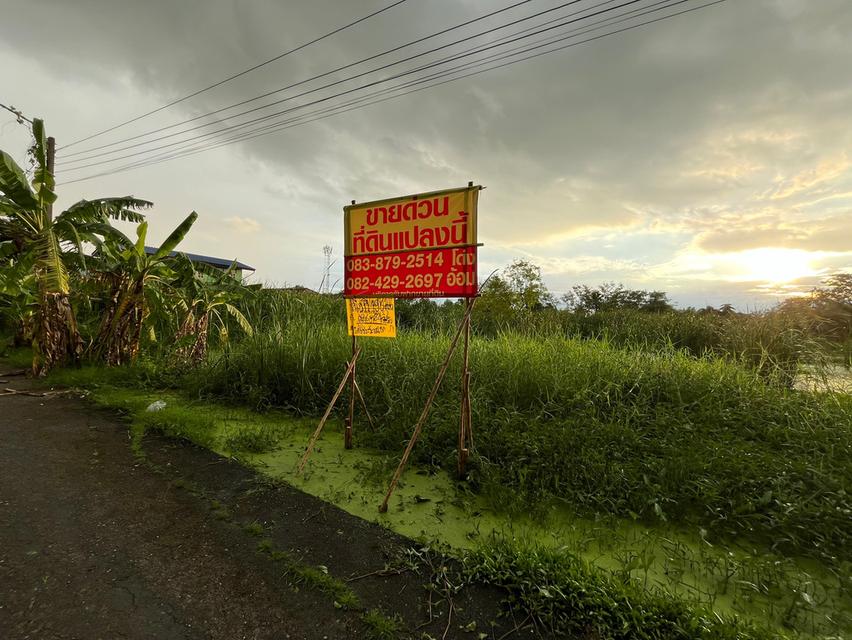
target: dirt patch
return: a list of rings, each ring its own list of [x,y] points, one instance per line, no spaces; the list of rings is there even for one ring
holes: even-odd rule
[[[363,611],[377,609],[402,621],[400,636],[463,638],[501,638],[513,623],[499,618],[501,591],[468,587],[452,594],[453,618],[448,627],[449,602],[428,586],[442,561],[436,557],[425,564],[407,551],[417,544],[286,485],[272,484],[237,463],[190,444],[148,433],[136,455],[132,449],[127,426],[112,413],[97,410],[74,397],[9,395],[0,400],[0,638],[373,638],[377,630],[362,622]],[[329,594],[308,586],[257,547],[259,543],[342,580],[356,593],[361,605],[353,610],[340,609]],[[9,388],[26,389],[26,380],[9,382]],[[529,636],[529,629],[504,638]]]

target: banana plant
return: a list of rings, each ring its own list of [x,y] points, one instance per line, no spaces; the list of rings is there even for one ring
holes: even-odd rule
[[[28,182],[24,172],[6,152],[0,151],[0,240],[12,243],[16,255],[29,254],[32,258],[32,270],[38,294],[33,330],[33,370],[36,375],[43,375],[56,365],[69,360],[76,361],[82,355],[83,345],[70,299],[70,281],[67,261],[71,256],[74,262],[83,261],[83,242],[98,240],[96,229],[105,226],[109,219],[142,220],[142,215],[132,209],[149,207],[151,203],[133,198],[110,198],[93,201],[82,201],[53,218],[50,209],[57,198],[54,177],[47,167],[46,142],[43,120],[35,119],[32,126],[34,142],[29,152],[34,167],[32,179]],[[0,261],[0,269],[7,267]]]
[[[97,261],[92,267],[108,291],[105,307],[97,336],[91,348],[94,357],[111,366],[130,363],[138,357],[143,327],[152,309],[159,306],[172,288],[176,275],[171,266],[170,254],[184,238],[198,217],[196,211],[192,213],[176,227],[155,253],[149,255],[145,250],[148,225],[144,221],[137,226],[135,242],[115,228],[104,229],[103,242],[98,251]]]
[[[197,364],[206,357],[211,329],[215,331],[220,343],[226,343],[229,338],[229,317],[245,334],[253,334],[252,326],[236,305],[251,290],[261,285],[244,285],[234,277],[235,263],[225,270],[194,263],[183,254],[179,254],[175,261],[175,269],[179,276],[177,291],[180,297],[177,306],[182,318],[175,336],[175,347],[174,356],[179,364]]]
[[[15,258],[4,260],[0,272],[0,315],[6,322],[9,328],[13,330],[13,342],[16,347],[32,343],[34,318],[38,302],[37,288],[33,271],[31,260],[25,255],[23,259]],[[0,242],[0,259],[6,257],[14,247],[11,241]]]

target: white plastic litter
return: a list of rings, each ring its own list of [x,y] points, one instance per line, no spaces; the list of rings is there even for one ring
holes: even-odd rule
[[[166,402],[161,400],[157,400],[159,401],[152,402],[146,409],[147,412],[155,412],[160,411],[166,407]]]

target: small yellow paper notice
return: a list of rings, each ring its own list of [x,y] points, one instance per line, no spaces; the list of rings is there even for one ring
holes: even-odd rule
[[[347,298],[347,311],[348,334],[358,337],[369,337],[392,338],[396,337],[395,306],[394,298]]]

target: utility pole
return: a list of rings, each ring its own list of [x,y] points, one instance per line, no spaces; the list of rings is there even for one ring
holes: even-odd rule
[[[320,293],[331,293],[330,273],[331,265],[331,259],[333,248],[329,245],[325,245],[323,248],[323,253],[325,257],[323,283],[320,288]]]
[[[54,170],[55,156],[55,137],[49,136],[46,141],[47,145],[46,154],[47,170],[49,174],[55,178]],[[52,221],[53,217],[53,204],[51,203],[47,205],[47,214],[48,222]]]
[[[55,160],[55,139],[51,136],[46,139],[47,146],[46,151],[46,167],[51,176],[55,176],[54,170]],[[32,128],[33,121],[23,115],[23,113],[12,105],[8,106],[0,103],[0,108],[4,109],[15,115],[20,125],[27,121]],[[53,217],[53,203],[47,205],[47,211],[48,221],[51,221]]]

